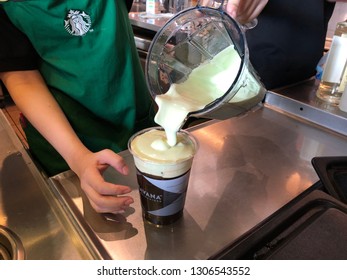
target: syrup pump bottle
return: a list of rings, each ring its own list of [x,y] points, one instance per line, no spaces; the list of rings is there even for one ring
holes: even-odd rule
[[[345,21],[337,23],[332,42],[330,49],[328,53],[326,62],[324,68],[322,78],[317,91],[316,96],[324,101],[334,104],[339,104],[340,99],[345,87],[347,83],[347,18]]]

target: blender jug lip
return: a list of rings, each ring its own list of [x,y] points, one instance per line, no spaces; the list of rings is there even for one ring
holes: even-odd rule
[[[240,56],[241,62],[236,76],[234,80],[230,86],[223,95],[211,102],[206,104],[204,108],[194,111],[188,113],[187,118],[190,116],[199,116],[210,112],[214,110],[216,105],[221,104],[224,100],[228,99],[229,100],[237,93],[237,89],[234,94],[234,95],[230,96],[231,91],[237,83],[244,69],[247,65],[246,64],[247,57],[249,57],[249,53],[248,48],[246,43],[245,32],[243,26],[234,19],[227,13],[222,9],[222,4],[220,7],[216,8],[205,6],[200,6],[199,1],[198,1],[197,5],[183,10],[174,15],[174,16],[163,25],[155,35],[151,43],[149,48],[145,66],[145,70],[146,82],[152,98],[159,94],[164,94],[167,92],[159,93],[154,93],[152,89],[151,84],[149,80],[149,66],[151,62],[151,53],[157,42],[160,37],[165,32],[166,28],[183,16],[196,10],[203,14],[210,13],[215,13],[215,15],[218,15],[224,20],[220,21],[224,23],[225,19],[231,22],[236,29],[239,35],[239,45],[234,43],[234,47]],[[172,32],[163,45],[162,51],[166,43],[174,36],[170,35],[174,33],[184,24],[176,26],[178,27],[174,30]],[[230,38],[234,37],[230,35],[230,31],[226,28]],[[233,43],[234,41],[232,38],[231,40]]]

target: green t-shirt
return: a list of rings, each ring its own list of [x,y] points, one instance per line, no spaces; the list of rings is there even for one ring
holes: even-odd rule
[[[62,108],[79,137],[90,150],[97,151],[108,147],[116,152],[126,149],[127,141],[132,134],[142,128],[154,125],[153,120],[152,100],[148,91],[140,64],[126,7],[125,1],[115,0],[96,1],[92,0],[71,0],[67,1],[57,0],[27,0],[23,1],[9,1],[2,4],[8,16],[15,26],[28,36],[42,60],[39,69],[54,96]],[[45,169],[50,176],[68,169],[66,164],[56,151],[28,123],[25,129],[31,151]]]

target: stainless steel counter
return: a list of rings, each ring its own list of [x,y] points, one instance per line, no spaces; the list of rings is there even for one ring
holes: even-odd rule
[[[173,15],[171,14],[164,14],[148,15],[146,12],[146,6],[144,3],[138,2],[134,2],[132,6],[131,10],[129,14],[129,18],[132,25],[138,27],[142,28],[146,30],[155,31],[155,32],[159,30]]]
[[[67,212],[61,208],[61,204],[58,203],[54,192],[47,180],[39,171],[36,167],[11,127],[2,111],[0,110],[0,228],[0,259],[91,259],[100,258],[99,251],[94,248],[94,244],[87,240],[85,236],[79,233],[79,228],[75,227]]]
[[[172,16],[168,15],[164,15],[150,16],[148,15],[144,12],[132,12],[130,13],[129,14],[129,19],[133,26],[136,26],[144,29],[153,31],[157,32],[170,18]]]
[[[279,100],[282,105],[296,101],[283,95],[269,92],[265,103],[243,116],[222,121],[212,121],[190,128],[200,143],[200,147],[193,164],[183,218],[171,226],[158,228],[143,221],[133,161],[128,151],[121,152],[130,168],[130,176],[124,177],[109,169],[105,175],[108,180],[132,186],[135,203],[124,215],[105,216],[94,212],[80,190],[78,179],[70,171],[51,178],[53,184],[62,195],[63,203],[71,208],[82,230],[92,239],[98,240],[105,251],[103,257],[115,259],[207,259],[255,226],[317,181],[318,177],[311,164],[311,159],[316,156],[339,156],[347,154],[347,137],[288,112],[277,106]],[[326,112],[322,109],[320,117],[324,119]],[[297,102],[298,109],[302,106],[301,102]]]
[[[313,78],[294,85],[274,90],[279,94],[272,94],[267,96],[266,103],[282,111],[309,121],[318,125],[328,128],[328,129],[347,136],[347,112],[341,111],[336,105],[332,105],[323,101],[316,97],[316,92],[320,82]],[[282,95],[287,98],[283,100]]]

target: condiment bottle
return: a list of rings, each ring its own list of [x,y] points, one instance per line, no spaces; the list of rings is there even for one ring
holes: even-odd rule
[[[160,5],[159,0],[147,0],[146,3],[146,13],[149,14],[156,14],[160,13]]]
[[[347,82],[347,20],[337,23],[332,42],[330,49],[328,53],[327,60],[324,67],[322,78],[320,82],[319,87],[316,93],[317,97],[329,103],[338,104]]]

